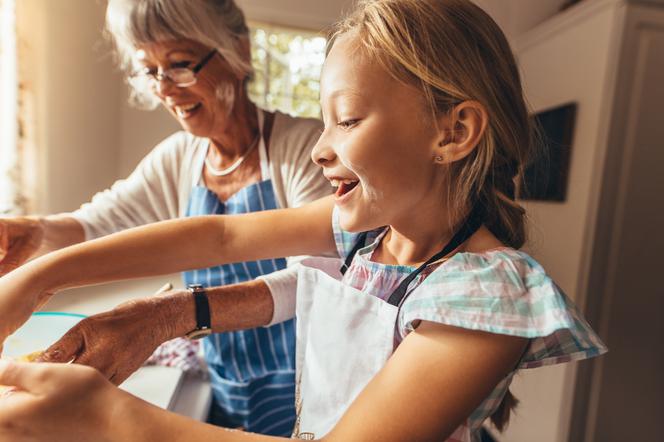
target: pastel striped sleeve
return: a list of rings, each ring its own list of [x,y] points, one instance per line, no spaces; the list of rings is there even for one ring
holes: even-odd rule
[[[520,363],[519,368],[529,368],[594,357],[607,351],[606,347],[584,319],[573,304],[536,261],[525,253],[506,248],[479,254],[469,253],[459,253],[430,274],[409,296],[402,305],[399,316],[399,332],[402,338],[413,330],[413,323],[423,320],[469,329],[528,338],[531,342]]]

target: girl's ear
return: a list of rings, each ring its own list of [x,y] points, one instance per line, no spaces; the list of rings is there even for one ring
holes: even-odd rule
[[[434,156],[436,163],[447,164],[461,160],[471,153],[481,140],[488,124],[488,115],[483,105],[475,101],[465,101],[455,106],[450,112],[445,115],[440,117],[438,122],[440,129],[438,142],[435,147]]]

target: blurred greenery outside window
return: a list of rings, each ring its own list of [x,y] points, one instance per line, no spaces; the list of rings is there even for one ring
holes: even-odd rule
[[[326,38],[314,32],[252,22],[250,26],[252,53],[252,62],[255,72],[254,78],[249,85],[249,95],[254,102],[261,107],[270,110],[277,110],[297,116],[320,118],[319,93],[320,89],[319,78],[325,55]]]

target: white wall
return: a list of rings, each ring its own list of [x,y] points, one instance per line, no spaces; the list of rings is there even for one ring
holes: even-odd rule
[[[237,0],[238,4],[243,8],[247,16],[252,19],[266,22],[318,30],[324,28],[338,19],[345,12],[351,9],[355,1],[349,0]],[[565,0],[473,0],[494,17],[508,35],[517,36],[538,24],[558,12]]]
[[[511,20],[509,24],[509,30],[510,34],[517,38],[523,33],[531,29],[557,13],[566,0],[510,0]]]
[[[181,129],[179,125],[171,115],[161,108],[151,111],[140,110],[130,107],[127,101],[128,93],[126,85],[122,84],[121,92],[115,99],[115,103],[120,112],[120,117],[118,129],[120,143],[116,152],[117,158],[117,177],[124,177],[131,173],[140,161],[154,146],[174,132]]]
[[[310,29],[322,29],[337,20],[342,13],[352,8],[353,0],[321,0],[317,1],[307,0],[237,0],[238,4],[245,10],[247,16],[255,20]],[[540,23],[557,12],[565,0],[473,0],[494,17],[508,35],[517,36]]]
[[[353,0],[320,0],[316,1],[308,0],[236,0],[238,5],[243,8],[248,19],[314,30],[322,30],[334,22],[353,5]]]
[[[17,3],[21,38],[20,49],[24,61],[30,68],[26,79],[36,101],[35,117],[37,130],[34,134],[38,152],[39,172],[37,211],[47,213],[71,210],[90,197],[94,191],[109,185],[117,175],[119,108],[116,101],[120,90],[119,77],[109,57],[109,47],[105,46],[100,32],[103,20],[103,10],[99,2],[88,0],[22,0]]]
[[[557,13],[565,0],[473,0],[493,17],[495,21],[499,24],[508,37],[513,40],[525,32]]]

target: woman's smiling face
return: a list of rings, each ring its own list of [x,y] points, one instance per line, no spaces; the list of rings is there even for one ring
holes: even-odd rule
[[[342,36],[334,44],[325,62],[321,79],[321,102],[325,129],[312,153],[313,160],[323,168],[325,175],[337,189],[336,198],[342,228],[351,231],[364,231],[387,225],[395,225],[419,214],[422,208],[441,202],[441,173],[434,160],[439,131],[420,91],[396,80],[378,65],[357,50],[351,36]]]
[[[209,138],[223,131],[228,123],[240,80],[231,70],[220,54],[215,54],[197,74],[195,84],[187,87],[178,87],[171,80],[154,81],[151,90],[159,99],[162,104],[181,125],[183,129],[195,135]],[[180,40],[146,44],[138,48],[136,55],[136,63],[151,74],[173,68],[193,68],[210,53],[210,48],[191,40]],[[217,91],[222,91],[221,96]]]

